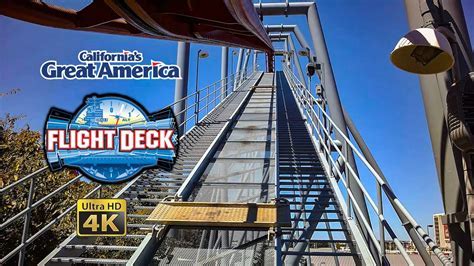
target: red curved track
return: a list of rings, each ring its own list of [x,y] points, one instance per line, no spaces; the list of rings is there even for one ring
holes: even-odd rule
[[[64,8],[44,3],[39,0],[2,0],[0,4],[0,14],[32,23],[59,28],[115,34],[162,39],[195,42],[217,45],[249,48],[264,51],[269,55],[268,65],[269,71],[273,71],[273,49],[271,41],[260,20],[251,0],[163,0],[159,1],[149,0],[95,0],[86,7],[79,11]]]

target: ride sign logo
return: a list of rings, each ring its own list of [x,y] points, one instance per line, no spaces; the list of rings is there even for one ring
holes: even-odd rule
[[[149,114],[138,104],[130,99],[119,96],[101,96],[93,95],[85,98],[85,102],[74,114],[55,108],[51,108],[46,122],[44,136],[44,144],[47,161],[52,171],[68,167],[79,169],[86,176],[98,182],[113,183],[118,183],[126,181],[134,177],[146,168],[155,167],[170,171],[174,165],[178,148],[178,134],[176,121],[172,109],[167,108],[155,113]]]

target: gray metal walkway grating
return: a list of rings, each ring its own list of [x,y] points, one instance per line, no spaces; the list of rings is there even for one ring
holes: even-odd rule
[[[243,104],[222,140],[216,144],[217,148],[197,181],[193,185],[187,201],[231,203],[270,202],[275,196],[274,168],[275,116],[275,90],[273,84],[274,73],[265,73]],[[268,241],[267,231],[254,228],[239,228],[237,223],[233,229],[217,228],[195,228],[172,226],[155,253],[154,262],[163,265],[258,265],[273,262],[273,241]]]
[[[127,200],[128,208],[128,235],[124,238],[110,238],[106,237],[90,238],[78,237],[74,234],[68,238],[43,260],[41,264],[96,264],[125,265],[147,233],[151,232],[153,225],[144,223],[146,217],[162,199],[168,196],[174,196],[181,185],[214,140],[225,124],[238,107],[250,89],[263,73],[257,71],[216,108],[205,117],[181,139],[179,151],[176,164],[171,172],[165,172],[158,170],[149,170],[133,181],[117,196]]]
[[[294,265],[306,260],[310,263],[310,256],[333,256],[338,266],[338,256],[353,256],[355,264],[360,264],[360,258],[338,203],[312,141],[298,106],[283,72],[278,72],[276,76],[277,84],[277,109],[278,171],[279,197],[288,199],[291,207],[291,217],[293,226],[282,230],[281,250],[282,260],[289,265]],[[348,246],[349,252],[337,251],[336,244]],[[316,247],[329,247],[322,251]]]

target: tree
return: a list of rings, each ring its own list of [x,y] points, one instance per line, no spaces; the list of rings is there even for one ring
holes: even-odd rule
[[[45,166],[43,149],[42,149],[40,132],[32,130],[27,126],[17,129],[16,125],[21,116],[13,116],[7,113],[0,121],[0,187],[4,187],[33,172]],[[77,199],[88,193],[96,184],[80,180],[58,195],[51,198],[32,212],[29,237],[35,233],[69,207],[75,203]],[[75,226],[74,211],[70,214],[63,218],[60,223],[54,226],[28,247],[26,261],[28,265],[36,264],[55,248],[58,243],[74,231]],[[35,177],[34,202],[38,200],[73,178],[78,175],[77,171],[71,170],[64,170],[57,172],[47,170]],[[0,203],[0,221],[3,222],[26,208],[30,181],[26,181],[23,185],[14,188],[2,196]],[[2,258],[20,243],[23,230],[23,219],[11,224],[4,230],[0,231],[0,252]],[[16,262],[16,258],[7,262],[12,264]]]

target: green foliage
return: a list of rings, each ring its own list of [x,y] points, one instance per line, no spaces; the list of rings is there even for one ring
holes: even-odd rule
[[[8,115],[0,119],[0,187],[4,187],[45,166],[44,155],[41,144],[41,132],[34,131],[27,127],[17,129],[16,124],[21,117]],[[91,191],[96,184],[82,181],[78,181],[62,192],[48,200],[31,213],[30,227],[28,236],[30,237],[69,207],[75,204],[76,200]],[[32,244],[27,248],[27,265],[35,264],[45,257],[63,239],[73,232],[75,225],[74,212],[71,212]],[[27,207],[28,192],[30,188],[31,179],[21,185],[14,188],[2,196],[0,203],[0,222],[5,221]],[[37,201],[79,174],[75,171],[64,170],[53,173],[47,170],[34,177],[35,186],[33,202]],[[10,224],[6,229],[0,232],[0,252],[2,257],[12,250],[20,243],[23,230],[23,218],[17,222]],[[17,256],[8,263],[16,263]]]

